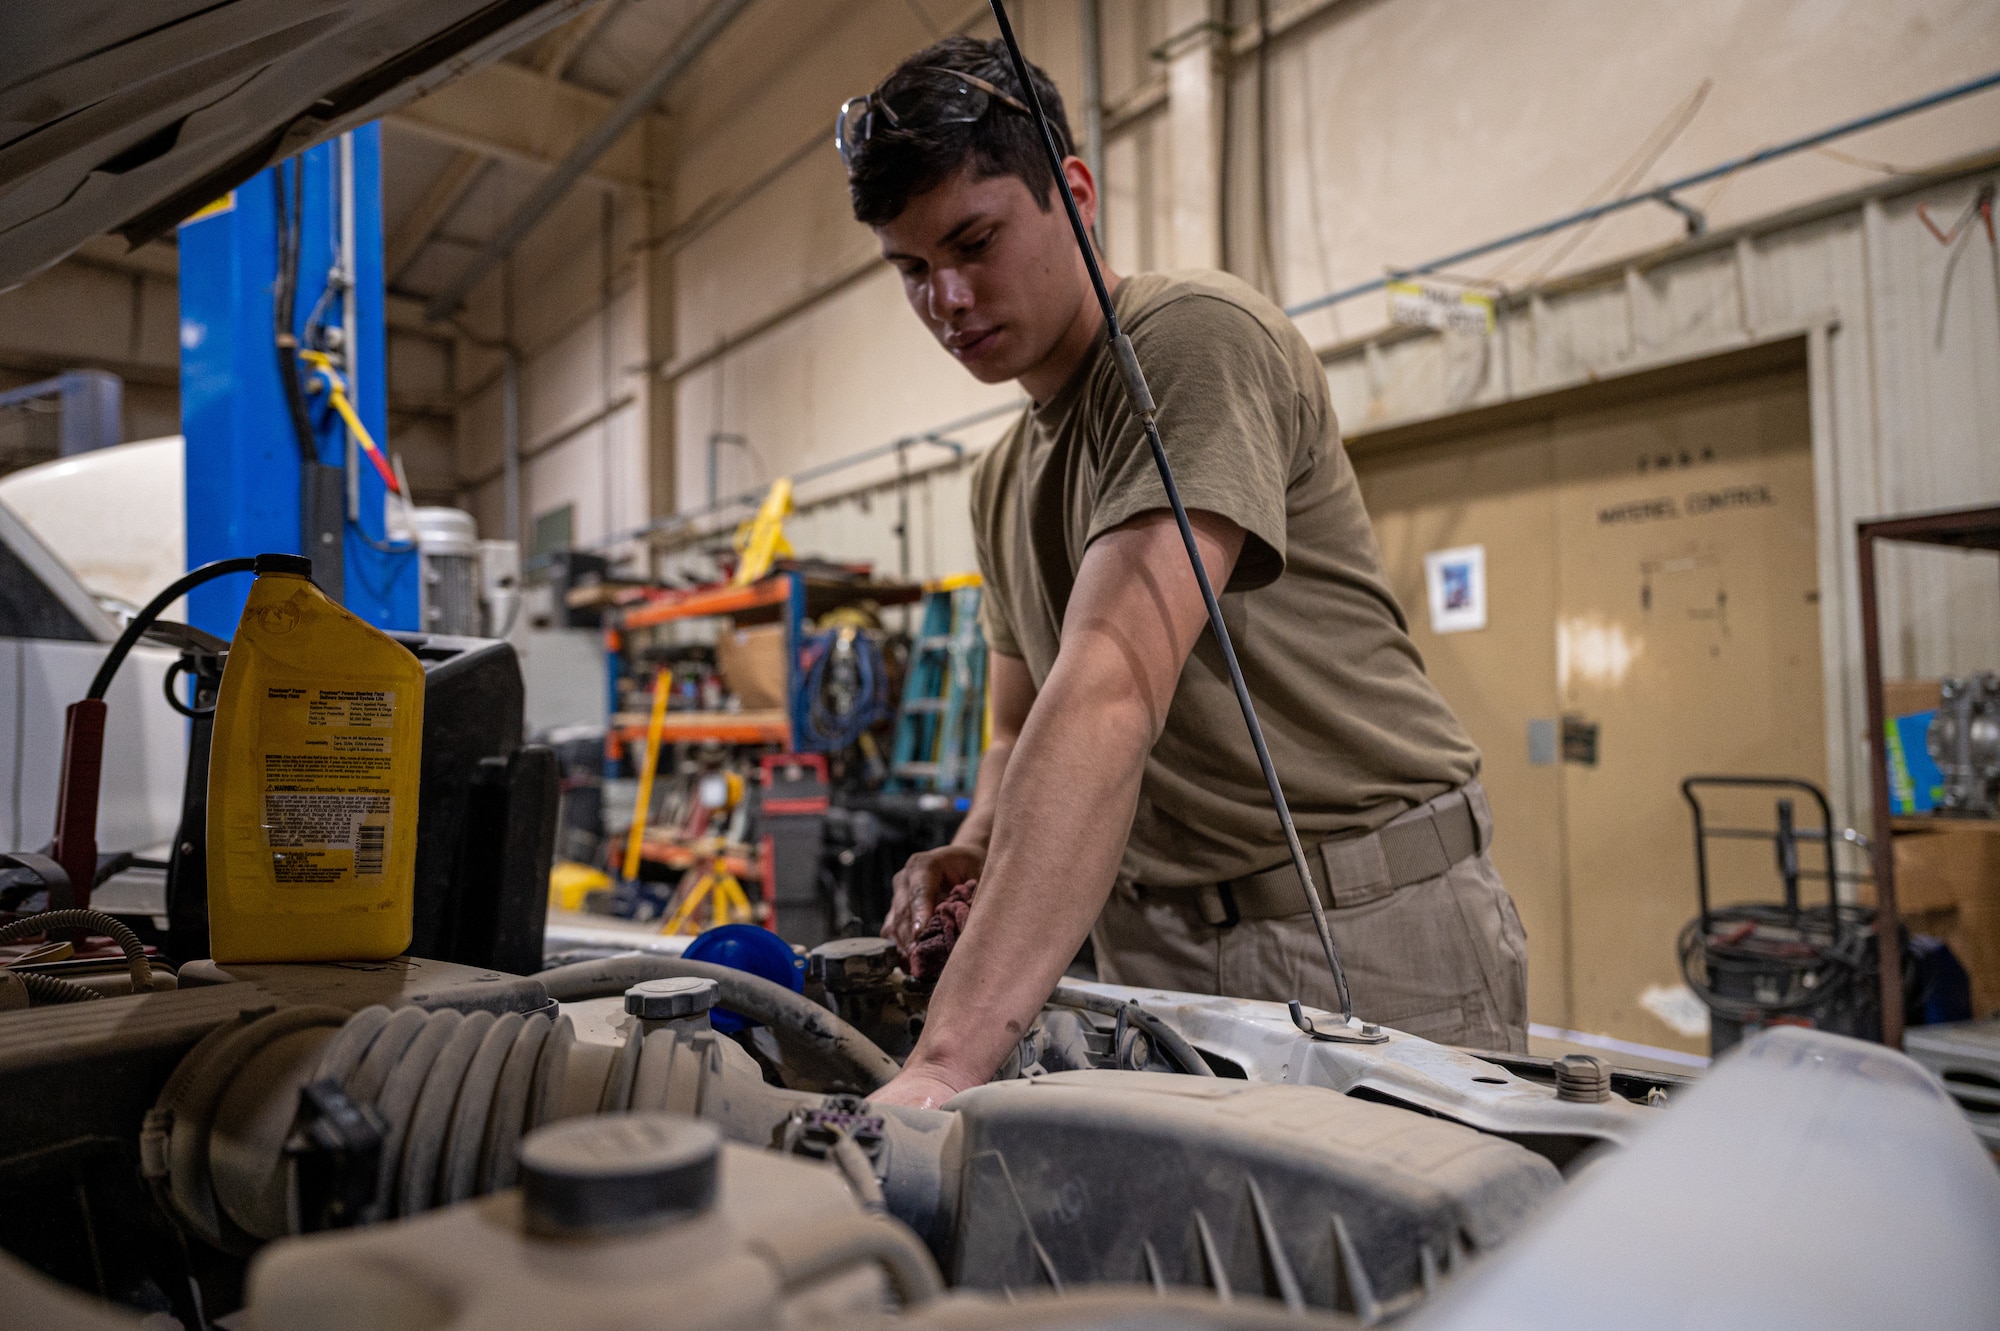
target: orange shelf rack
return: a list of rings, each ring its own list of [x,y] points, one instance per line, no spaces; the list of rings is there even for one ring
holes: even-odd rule
[[[884,607],[919,601],[924,589],[918,584],[857,582],[840,578],[816,577],[785,568],[751,585],[649,590],[637,594],[622,588],[619,605],[607,609],[606,650],[618,654],[626,632],[692,619],[728,616],[743,622],[782,622],[789,670],[786,708],[748,712],[667,712],[663,737],[669,742],[691,743],[772,744],[794,751],[797,737],[806,733],[802,711],[806,704],[798,679],[800,650],[808,618],[856,601],[871,600]],[[619,744],[644,739],[647,718],[632,713],[613,716],[611,732]]]

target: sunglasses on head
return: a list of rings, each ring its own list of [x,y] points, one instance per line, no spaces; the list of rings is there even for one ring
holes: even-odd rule
[[[854,157],[881,122],[893,128],[921,128],[927,126],[974,123],[980,119],[995,100],[1025,115],[1031,114],[1027,105],[980,77],[940,67],[921,67],[915,73],[928,76],[921,80],[911,79],[886,97],[873,93],[852,97],[843,102],[836,117],[835,146],[845,166],[852,170]]]

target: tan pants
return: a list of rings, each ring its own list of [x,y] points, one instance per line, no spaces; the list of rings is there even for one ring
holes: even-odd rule
[[[1410,884],[1371,902],[1326,912],[1358,1016],[1442,1044],[1526,1052],[1526,938],[1518,914],[1487,852],[1481,850],[1434,878]],[[1091,931],[1099,977],[1110,983],[1283,1002],[1295,997],[1307,1005],[1337,1011],[1333,982],[1309,913],[1210,926],[1187,895],[1150,893],[1121,880]],[[1490,843],[1490,817],[1481,798],[1476,804],[1484,844]]]

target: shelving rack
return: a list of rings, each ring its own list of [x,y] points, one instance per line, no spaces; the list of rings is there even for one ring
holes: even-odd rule
[[[727,617],[740,626],[782,623],[787,667],[786,704],[783,708],[736,712],[668,712],[663,733],[666,743],[772,744],[797,752],[797,738],[806,733],[805,716],[809,703],[800,684],[800,651],[807,621],[837,608],[869,599],[884,608],[917,602],[924,590],[916,584],[866,582],[814,576],[797,570],[782,570],[748,586],[647,590],[636,600],[607,612],[607,650],[615,659],[622,651],[624,636],[633,631],[686,620]],[[621,712],[612,718],[612,729],[620,744],[645,737],[646,717]]]
[[[1901,932],[1895,877],[1894,830],[1922,825],[1916,820],[1891,817],[1881,636],[1878,609],[1876,550],[1877,542],[1904,542],[2000,553],[2000,506],[1865,521],[1857,524],[1857,551],[1873,816],[1871,852],[1877,902],[1876,927],[1880,957],[1900,956]],[[1900,1049],[1903,1035],[1903,1002],[1901,966],[1881,965],[1883,1043]]]

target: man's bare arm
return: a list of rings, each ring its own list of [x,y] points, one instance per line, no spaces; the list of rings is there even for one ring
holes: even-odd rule
[[[988,670],[991,734],[980,766],[970,811],[949,845],[913,855],[894,877],[892,903],[881,932],[907,955],[939,899],[954,886],[978,876],[986,858],[1001,785],[1010,756],[1036,696],[1032,677],[1023,659],[990,652]]]
[[[1066,608],[1060,653],[1013,746],[999,785],[991,842],[970,919],[933,997],[922,1037],[899,1078],[872,1097],[894,1103],[936,1104],[992,1075],[1053,988],[1109,895],[1135,811],[1145,759],[1163,726],[1184,662],[1207,622],[1199,591],[1171,514],[1159,511],[1141,515],[1095,541],[1087,550]],[[1204,564],[1215,586],[1226,585],[1244,540],[1243,530],[1216,514],[1190,513]]]

